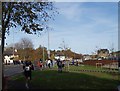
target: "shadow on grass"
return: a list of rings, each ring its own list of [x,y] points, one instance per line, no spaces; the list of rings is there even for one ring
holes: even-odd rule
[[[41,89],[74,89],[91,90],[98,90],[103,89],[101,90],[117,91],[117,86],[120,84],[118,80],[116,80],[104,78],[93,76],[83,73],[79,73],[67,72],[58,73],[57,71],[43,70],[45,71],[34,71],[32,74],[32,79],[30,83],[30,89],[38,89],[36,90]],[[13,89],[25,89],[25,79],[23,75],[18,75],[20,76],[12,77],[12,78],[8,80],[8,90]]]

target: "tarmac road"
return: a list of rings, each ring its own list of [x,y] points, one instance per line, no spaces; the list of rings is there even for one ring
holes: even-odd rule
[[[18,65],[20,64],[16,65],[12,64],[10,65],[4,65],[4,70],[3,68],[4,72],[4,77],[12,76],[18,74],[18,73],[22,73],[24,71],[23,68],[23,64]],[[38,70],[39,68],[36,66],[34,66],[34,70]]]
[[[6,77],[7,76],[11,76],[16,74],[24,72],[23,71],[23,65],[19,64],[21,65],[16,65],[10,64],[12,65],[4,65],[4,70],[3,68],[4,72],[4,76]]]

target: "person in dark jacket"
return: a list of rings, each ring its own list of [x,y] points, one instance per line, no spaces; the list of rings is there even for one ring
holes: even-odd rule
[[[62,72],[62,61],[59,59],[57,60],[58,72]]]
[[[26,84],[25,84],[27,89],[28,87],[29,89],[28,83],[30,79],[31,81],[31,77],[32,71],[30,70],[34,70],[33,63],[32,65],[31,61],[25,61],[24,65],[23,66],[24,71],[24,75],[26,79]]]
[[[120,61],[118,59],[118,70],[120,73]]]

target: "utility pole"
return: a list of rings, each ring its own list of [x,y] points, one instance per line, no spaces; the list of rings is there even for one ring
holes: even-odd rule
[[[62,46],[58,47],[64,51],[64,55],[66,59],[66,53],[65,52],[67,48],[66,47],[64,40],[63,40],[61,45]]]
[[[49,33],[49,29],[48,31],[48,57],[50,60],[50,44],[49,41],[50,43]]]
[[[113,43],[112,43],[109,50],[110,50],[111,55],[110,56],[112,61],[114,59],[114,55],[113,54],[114,50],[114,46]]]
[[[25,47],[23,42],[23,46],[24,56],[24,63],[25,61]]]
[[[13,61],[14,59],[14,29],[13,31]]]
[[[63,47],[65,58],[66,60],[66,47],[64,39],[63,41]]]
[[[69,71],[69,61],[67,60],[66,51],[67,48],[65,44],[65,41],[63,39],[62,44],[59,48],[65,51],[64,52],[64,53],[66,65],[66,71],[70,72]]]

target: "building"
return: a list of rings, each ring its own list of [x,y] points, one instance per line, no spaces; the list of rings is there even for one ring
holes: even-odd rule
[[[74,62],[82,63],[83,62],[83,58],[82,54],[78,54],[76,52],[73,58]]]
[[[17,52],[15,51],[13,55],[13,51],[4,51],[4,64],[10,64],[14,63],[14,59],[17,58],[19,58],[19,56]]]
[[[87,60],[91,60],[92,59],[91,55],[85,54],[87,55],[83,55],[83,59],[84,61]]]
[[[56,61],[57,59],[64,60],[65,60],[65,56],[61,54],[56,54],[55,57]]]
[[[94,54],[92,55],[90,55],[93,61],[94,60],[98,60],[98,55]]]
[[[114,60],[120,60],[120,51],[118,51],[110,53],[109,58],[109,59]]]
[[[101,49],[97,51],[98,59],[100,58],[103,59],[108,59],[109,57],[109,50],[107,49]]]
[[[65,54],[61,52],[55,54],[55,59],[59,59],[63,61],[63,60],[67,60],[71,61],[72,59],[72,57],[68,56],[70,57],[66,56],[65,55]]]

